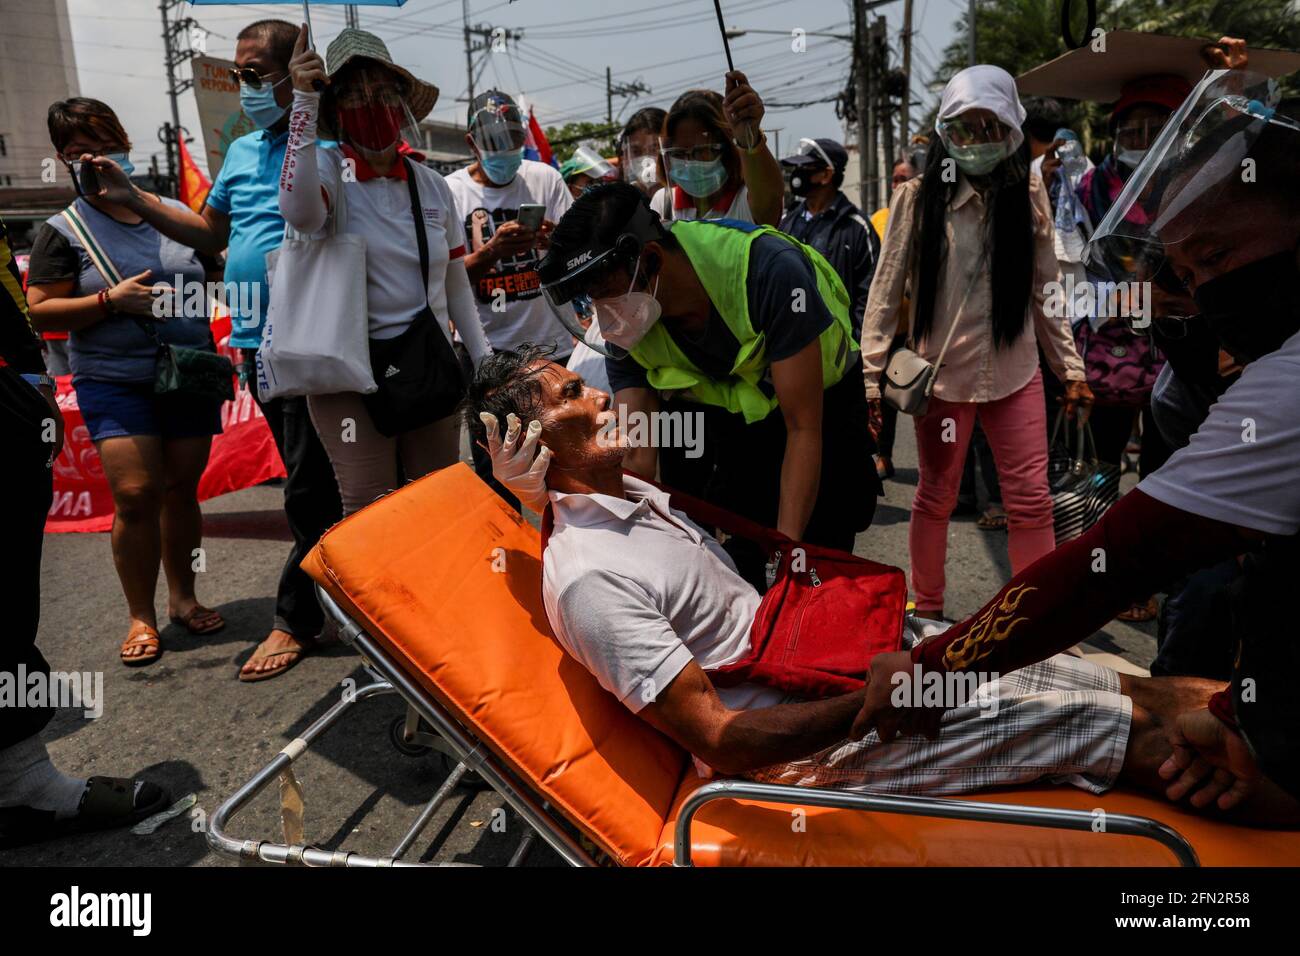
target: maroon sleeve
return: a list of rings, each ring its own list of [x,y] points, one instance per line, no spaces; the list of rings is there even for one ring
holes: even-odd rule
[[[1251,545],[1241,529],[1226,523],[1188,513],[1135,490],[1121,498],[1090,531],[1041,558],[1012,579],[982,610],[913,650],[913,660],[930,670],[1009,672],[1069,648],[1102,627],[1133,602],[1145,598],[1182,575],[1237,555]]]

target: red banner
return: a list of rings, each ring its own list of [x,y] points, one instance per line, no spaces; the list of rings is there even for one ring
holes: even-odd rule
[[[65,425],[65,445],[54,466],[54,492],[45,532],[103,532],[111,529],[114,509],[111,495],[99,458],[80,413],[70,375],[57,378],[57,397]],[[210,460],[197,488],[200,501],[286,475],[268,425],[247,386],[237,389],[234,401],[225,403],[221,411],[222,432],[213,438]],[[213,332],[222,354],[235,358],[226,345],[230,329],[228,317],[213,321]]]

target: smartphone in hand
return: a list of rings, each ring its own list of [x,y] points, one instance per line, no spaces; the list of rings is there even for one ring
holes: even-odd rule
[[[79,163],[76,170],[77,182],[80,193],[85,197],[96,197],[102,188],[94,162],[84,161]]]
[[[544,204],[525,203],[520,205],[518,212],[517,221],[523,226],[535,232],[541,227],[546,208]]]

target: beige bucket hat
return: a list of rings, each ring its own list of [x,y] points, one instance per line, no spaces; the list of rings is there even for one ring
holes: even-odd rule
[[[431,112],[439,96],[439,91],[436,86],[419,79],[404,68],[394,63],[384,42],[374,34],[354,28],[345,28],[329,45],[326,52],[326,72],[332,78],[352,60],[359,58],[366,59],[379,63],[392,70],[406,81],[405,101],[415,121],[421,120]]]

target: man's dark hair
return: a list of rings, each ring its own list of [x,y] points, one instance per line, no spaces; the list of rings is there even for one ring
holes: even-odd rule
[[[1056,130],[1068,125],[1068,115],[1062,103],[1055,98],[1041,97],[1031,97],[1023,100],[1022,104],[1026,111],[1026,118],[1022,125],[1022,131],[1036,140],[1049,143],[1054,142]]]
[[[299,33],[300,28],[287,21],[279,19],[264,19],[248,24],[237,35],[237,40],[255,39],[266,44],[272,60],[287,70]]]
[[[104,143],[122,146],[129,150],[131,146],[129,137],[112,108],[100,100],[82,97],[75,97],[51,103],[47,113],[47,126],[51,142],[57,152],[62,153],[68,144],[77,134],[90,133]]]
[[[479,417],[484,411],[495,416],[501,433],[504,438],[507,416],[512,412],[517,415],[525,429],[528,422],[541,417],[543,393],[533,363],[551,356],[554,346],[542,346],[525,343],[515,350],[498,350],[481,363],[474,376],[460,408],[461,419],[468,430],[472,441],[487,447],[486,429]]]
[[[557,225],[551,236],[548,253],[539,265],[538,274],[544,284],[563,278],[566,271],[564,264],[579,253],[595,245],[611,247],[626,228],[638,204],[649,204],[644,194],[633,185],[621,181],[595,185],[579,196]],[[667,249],[679,248],[677,240],[664,228],[658,239]]]

